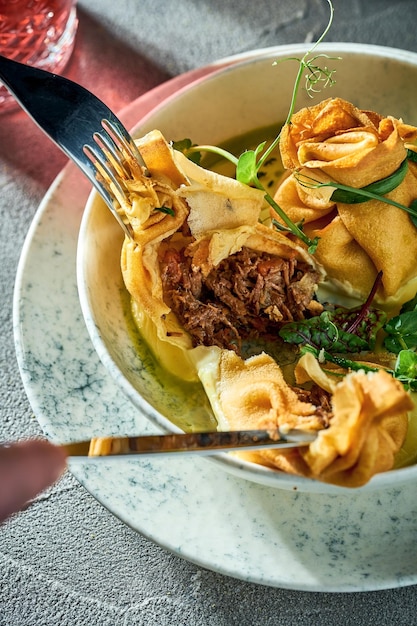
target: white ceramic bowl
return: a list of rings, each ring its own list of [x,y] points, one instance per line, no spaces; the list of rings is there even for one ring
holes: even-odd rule
[[[179,431],[176,421],[179,415],[194,425],[210,413],[204,393],[197,385],[186,388],[160,374],[146,348],[134,335],[128,312],[129,307],[120,269],[121,229],[97,194],[93,191],[87,204],[80,233],[78,256],[78,282],[81,305],[88,330],[97,353],[122,390],[146,416],[165,431]],[[231,58],[220,63],[213,72],[187,86],[163,102],[136,125],[131,134],[138,137],[153,129],[159,129],[169,141],[190,137],[194,142],[217,144],[260,127],[282,122],[286,118],[295,76],[298,67],[294,61],[287,61],[274,66],[272,61],[301,56],[307,51],[304,45],[271,48]],[[342,59],[325,62],[336,69],[336,84],[313,100],[301,89],[296,109],[332,96],[338,96],[351,101],[358,107],[396,116],[417,125],[417,54],[383,47],[346,44],[330,44],[320,46],[319,52]],[[340,493],[340,488],[270,470],[254,464],[240,461],[230,455],[223,453],[210,458],[225,469],[246,479],[280,488],[315,492]],[[379,489],[417,479],[417,466],[382,473],[361,489]],[[107,433],[103,423],[103,435]]]

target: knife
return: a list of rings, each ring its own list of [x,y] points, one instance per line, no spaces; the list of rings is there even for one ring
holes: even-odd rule
[[[309,445],[316,438],[317,433],[309,431],[291,430],[285,433],[278,430],[268,430],[220,431],[157,435],[151,435],[123,437],[103,437],[72,443],[60,444],[70,457],[101,458],[111,456],[140,455],[154,455],[179,453],[196,454],[213,454],[219,451],[229,451],[267,449],[283,449]]]

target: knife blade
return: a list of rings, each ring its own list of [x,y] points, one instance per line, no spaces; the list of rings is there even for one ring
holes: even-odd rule
[[[176,454],[180,453],[193,454],[212,454],[221,451],[253,450],[263,448],[289,448],[309,445],[315,439],[318,433],[296,430],[291,430],[284,433],[278,430],[247,430],[245,431],[223,431],[154,435],[115,437],[101,437],[79,442],[61,444],[69,457],[102,458],[111,456]]]

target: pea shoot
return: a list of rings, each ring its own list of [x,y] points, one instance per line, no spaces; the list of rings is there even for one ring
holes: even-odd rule
[[[262,142],[253,150],[247,150],[237,157],[226,150],[215,146],[205,145],[194,146],[188,145],[185,154],[191,158],[192,153],[205,151],[216,154],[234,164],[236,168],[236,179],[243,183],[261,190],[265,193],[265,199],[279,217],[284,224],[274,221],[275,226],[292,234],[303,242],[307,246],[309,254],[314,254],[318,244],[319,238],[310,239],[302,230],[302,226],[293,222],[264,187],[260,180],[260,171],[279,143],[281,136],[281,131],[266,149],[266,141]],[[296,60],[299,65],[293,89],[288,113],[284,125],[289,124],[296,106],[297,96],[302,83],[303,75],[305,76],[305,89],[310,96],[334,84],[334,70],[321,67],[317,64],[318,59],[331,58],[323,54],[315,54],[316,49],[326,36],[332,24],[334,10],[331,0],[327,0],[330,10],[330,16],[326,27],[321,35],[315,43],[305,54],[302,58],[286,58],[285,61]],[[273,65],[277,65],[283,61],[274,61]]]

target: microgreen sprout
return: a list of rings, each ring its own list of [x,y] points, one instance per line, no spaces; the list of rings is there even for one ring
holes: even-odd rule
[[[281,222],[279,229],[290,233],[302,241],[307,247],[310,254],[314,253],[318,244],[318,238],[311,239],[303,232],[302,228],[291,220],[264,187],[260,181],[260,171],[278,145],[281,137],[281,131],[266,149],[266,141],[259,144],[256,149],[244,151],[238,158],[226,150],[213,146],[204,145],[194,146],[188,146],[187,156],[195,152],[200,152],[204,151],[214,153],[228,160],[236,166],[236,179],[245,184],[259,189],[265,193],[265,200],[271,206],[285,226]],[[330,16],[326,27],[320,37],[301,59],[297,58],[287,58],[282,60],[296,60],[299,66],[292,93],[289,110],[284,125],[289,124],[295,109],[297,97],[304,73],[305,73],[306,89],[310,96],[324,88],[334,84],[334,70],[320,67],[317,63],[318,58],[331,58],[321,54],[313,54],[317,47],[321,43],[331,27],[334,10],[331,0],[327,0],[330,10]],[[282,61],[274,61],[273,65],[276,65]],[[280,223],[275,220],[274,224]]]
[[[313,53],[326,36],[332,24],[334,11],[331,0],[327,0],[330,10],[330,16],[326,27],[321,35],[314,44],[305,54],[301,59],[297,58],[285,58],[284,61],[293,60],[298,61],[299,67],[293,89],[290,105],[287,117],[284,125],[290,123],[290,121],[295,109],[297,97],[304,72],[306,72],[305,77],[305,89],[312,98],[314,93],[319,93],[322,89],[333,85],[335,81],[333,77],[335,70],[330,70],[326,67],[320,67],[316,64],[317,58],[324,58],[331,59],[327,55],[321,54],[312,56]],[[283,61],[274,61],[274,66]],[[280,138],[277,138],[274,143],[277,144]],[[320,84],[321,89],[317,89]],[[339,59],[338,56],[333,59]]]
[[[336,83],[334,76],[336,70],[325,67],[320,67],[314,64],[315,61],[320,58],[324,58],[332,60],[339,60],[341,57],[330,57],[324,54],[321,54],[311,58],[307,66],[308,72],[306,75],[306,84],[305,89],[312,98],[314,93],[319,93],[324,89],[332,86]]]

